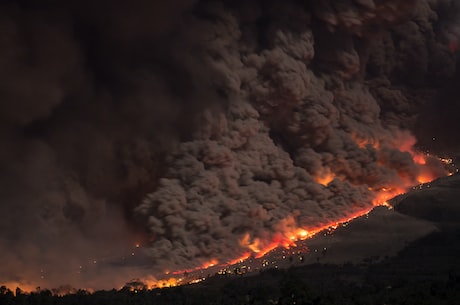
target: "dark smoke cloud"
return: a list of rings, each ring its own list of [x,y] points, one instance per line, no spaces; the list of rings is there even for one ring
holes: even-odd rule
[[[186,130],[192,126],[193,113],[207,103],[208,97],[213,94],[199,88],[209,74],[203,70],[201,76],[196,77],[194,63],[184,59],[174,46],[179,40],[174,33],[180,26],[179,17],[194,4],[189,1],[168,5],[155,6],[146,1],[135,1],[130,5],[109,3],[67,4],[63,7],[44,2],[40,4],[21,2],[1,5],[2,36],[0,127],[2,149],[0,154],[1,210],[4,219],[1,223],[0,253],[2,261],[9,262],[2,270],[1,281],[31,280],[56,285],[68,281],[84,287],[94,275],[90,269],[80,276],[80,267],[101,257],[121,257],[144,234],[131,219],[132,209],[146,192],[153,190],[162,167],[163,155],[182,137],[187,135]],[[108,275],[99,280],[99,285],[114,275]]]
[[[243,253],[237,237],[249,232],[254,239],[271,240],[278,234],[287,234],[300,226],[311,227],[345,217],[351,213],[372,205],[372,191],[416,181],[420,170],[403,146],[412,141],[409,131],[414,126],[419,107],[429,101],[425,92],[432,93],[438,89],[431,78],[450,79],[455,72],[455,58],[442,41],[437,41],[434,29],[436,14],[427,2],[402,1],[310,1],[305,3],[273,3],[252,7],[253,15],[247,14],[245,6],[233,8],[217,5],[212,7],[212,19],[200,19],[198,29],[207,28],[214,43],[206,44],[203,56],[211,58],[208,64],[219,68],[222,76],[216,80],[218,86],[225,87],[229,102],[225,111],[204,114],[202,125],[191,141],[183,142],[169,158],[170,167],[157,190],[149,195],[137,209],[138,214],[145,216],[153,237],[150,254],[159,265],[172,264],[177,268],[186,268],[193,261],[199,263],[216,256],[222,263]],[[337,177],[326,187],[320,185],[317,178],[332,172]]]
[[[460,147],[456,139],[458,131],[460,129],[459,122],[455,115],[460,110],[460,104],[458,87],[460,83],[460,79],[458,59],[458,51],[460,39],[460,1],[456,0],[449,1],[433,1],[433,4],[436,8],[439,22],[434,27],[434,31],[441,41],[451,46],[456,48],[456,63],[447,66],[455,69],[453,73],[453,77],[446,79],[442,79],[441,88],[434,94],[430,95],[430,100],[422,109],[417,121],[415,131],[421,146],[435,153],[443,155],[449,155],[455,158],[458,164],[460,156]]]
[[[11,1],[1,6],[0,131],[2,148],[0,152],[1,216],[0,258],[9,264],[0,272],[0,281],[28,280],[54,286],[64,282],[95,287],[114,285],[144,273],[193,267],[213,257],[224,263],[243,252],[239,240],[247,233],[266,241],[299,226],[314,226],[347,216],[352,212],[371,206],[372,192],[407,179],[414,182],[419,171],[408,153],[397,146],[409,138],[421,107],[436,97],[443,83],[454,78],[457,56],[448,49],[449,39],[458,34],[457,18],[440,14],[447,8],[458,7],[455,1],[177,1],[159,4],[151,1],[72,1],[57,4],[51,1]],[[147,244],[148,269],[132,268],[119,262],[140,238]],[[334,172],[336,178],[326,187],[317,182],[318,177]]]

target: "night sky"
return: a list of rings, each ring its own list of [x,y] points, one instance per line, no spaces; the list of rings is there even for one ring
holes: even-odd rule
[[[129,280],[203,265],[213,259],[224,264],[250,251],[296,236],[298,228],[310,229],[336,222],[366,210],[420,182],[447,174],[446,165],[437,157],[459,159],[459,80],[460,2],[455,0],[417,0],[193,1],[105,1],[18,1],[0,3],[0,214],[3,218],[0,224],[0,282],[28,283],[46,286],[114,287]]]

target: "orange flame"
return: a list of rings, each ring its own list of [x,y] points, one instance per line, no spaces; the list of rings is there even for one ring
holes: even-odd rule
[[[434,180],[436,177],[432,174],[434,173],[425,172],[421,171],[423,172],[419,174],[417,178],[418,183],[421,184],[427,183]]]
[[[236,259],[230,261],[225,264],[222,265],[224,266],[228,266],[243,262],[245,260],[252,256],[250,252],[247,252],[243,254],[243,255]]]
[[[140,279],[140,282],[144,283],[148,289],[172,287],[180,285],[183,283],[182,279],[173,277],[165,279],[157,279],[153,277],[148,277]]]
[[[218,260],[214,259],[210,259],[212,260],[205,262],[200,266],[198,266],[194,268],[187,269],[174,271],[172,272],[165,272],[165,274],[169,274],[170,273],[174,275],[178,275],[183,274],[190,273],[194,271],[206,269],[214,266],[218,264]]]
[[[257,238],[255,238],[251,243],[251,237],[249,233],[246,233],[243,237],[239,242],[241,246],[248,248],[253,252],[256,253],[260,252],[260,248],[259,250],[260,244],[260,240]]]
[[[206,269],[214,266],[218,264],[218,261],[216,259],[212,259],[212,260],[203,264],[200,269]]]
[[[419,165],[426,165],[426,156],[422,154],[414,152],[411,152],[411,154],[415,163]]]

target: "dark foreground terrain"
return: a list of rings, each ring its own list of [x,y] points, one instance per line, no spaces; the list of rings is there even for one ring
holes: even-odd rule
[[[242,277],[213,277],[200,284],[151,290],[142,289],[141,285],[131,285],[119,290],[89,292],[81,291],[63,296],[53,295],[49,289],[28,294],[17,293],[16,297],[12,292],[4,288],[0,292],[0,304],[8,305],[13,304],[137,304],[292,304],[437,304],[457,304],[460,297],[460,230],[456,227],[438,233],[434,233],[410,245],[395,258],[389,258],[377,263],[330,265],[317,264],[285,270],[270,269],[254,276]]]
[[[0,288],[0,305],[25,304],[73,304],[77,305],[118,304],[157,304],[200,304],[329,304],[417,304],[459,304],[460,293],[460,207],[457,200],[459,187],[460,175],[443,179],[394,200],[395,210],[406,215],[429,221],[436,226],[437,230],[410,243],[395,256],[382,255],[369,257],[358,263],[331,264],[321,263],[309,264],[287,269],[270,269],[248,275],[233,276],[225,275],[216,275],[199,284],[168,288],[149,290],[141,283],[131,282],[121,290],[97,291],[92,293],[82,290],[60,296],[49,290],[41,290],[28,294],[22,293],[19,289],[13,292],[4,287]]]

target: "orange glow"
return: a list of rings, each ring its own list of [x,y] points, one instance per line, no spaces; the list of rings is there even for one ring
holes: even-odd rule
[[[41,286],[30,283],[23,283],[15,281],[9,281],[11,282],[1,283],[0,282],[0,286],[4,286],[11,290],[14,294],[17,288],[19,288],[24,293],[29,293],[37,290],[37,287]]]
[[[434,180],[433,176],[432,176],[428,174],[422,174],[417,177],[417,182],[418,180],[419,184],[424,184],[429,182],[433,180]]]
[[[413,153],[413,152],[411,153],[414,161],[414,163],[421,165],[425,165],[426,163],[426,156],[422,154],[418,153]]]
[[[230,261],[223,265],[224,266],[234,265],[235,264],[240,263],[249,258],[250,256],[251,258],[251,253],[249,252],[244,253],[241,257],[240,257],[236,259]]]
[[[280,246],[278,243],[274,242],[264,248],[258,253],[255,256],[255,258],[260,258],[264,256],[271,251]]]
[[[218,261],[216,259],[212,259],[212,260],[203,264],[200,269],[207,269],[207,268],[215,266],[217,263],[218,265]]]
[[[379,141],[376,139],[371,137],[367,137],[359,136],[354,133],[351,136],[352,139],[359,148],[363,149],[369,146],[377,150],[378,148],[379,150],[380,145]]]
[[[187,269],[174,271],[172,272],[165,272],[165,274],[170,274],[170,273],[174,275],[179,275],[193,272],[194,271],[206,269],[214,266],[218,264],[218,260],[214,259],[211,259],[211,260],[204,263],[200,266],[198,266],[194,268]]]
[[[307,238],[309,236],[309,232],[307,230],[303,229],[299,229],[296,233],[296,236],[298,236],[298,238],[302,240]]]
[[[260,252],[260,240],[257,238],[255,238],[251,243],[251,238],[249,233],[246,233],[243,238],[239,242],[241,246],[248,248],[253,252],[256,253]]]
[[[328,169],[323,169],[319,174],[315,176],[315,180],[316,182],[325,186],[327,186],[330,182],[334,180],[335,176],[335,174],[331,172],[331,170],[327,168]]]
[[[394,187],[396,188],[388,189],[383,189],[380,191],[376,193],[376,196],[372,202],[374,207],[375,206],[388,206],[388,200],[389,200],[394,197],[402,194],[406,192],[406,188],[398,187]]]
[[[177,286],[183,284],[183,280],[179,278],[175,278],[173,277],[166,279],[162,279],[160,280],[153,277],[147,277],[139,280],[140,282],[144,283],[147,287],[149,289],[161,288],[172,287]]]

